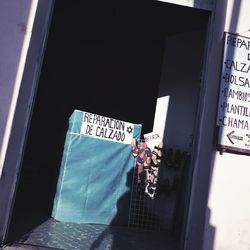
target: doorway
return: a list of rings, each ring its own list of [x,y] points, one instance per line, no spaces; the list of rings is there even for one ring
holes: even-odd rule
[[[195,125],[197,103],[199,98],[200,78],[209,12],[155,1],[149,2],[105,2],[96,4],[79,1],[56,1],[35,102],[29,130],[13,214],[9,232],[9,241],[15,240],[50,218],[68,124],[68,119],[74,109],[82,110],[135,123],[142,123],[142,134],[152,132],[156,102],[158,97],[165,96],[170,96],[170,101],[165,133],[167,143],[165,148],[179,149],[191,152]],[[165,223],[170,223],[174,211],[167,206],[168,199],[163,199],[162,213],[169,213]]]

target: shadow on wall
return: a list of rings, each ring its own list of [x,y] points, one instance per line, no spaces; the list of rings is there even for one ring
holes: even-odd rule
[[[131,197],[131,192],[136,192],[139,190],[134,190],[135,187],[130,187],[135,184],[134,181],[137,178],[134,178],[134,174],[135,167],[127,173],[127,185],[129,189],[124,195],[120,197],[117,203],[117,213],[111,222],[111,226],[107,226],[106,228],[92,244],[89,250],[100,249],[143,249],[147,250],[156,249],[165,249],[166,245],[169,250],[173,249],[177,249],[176,246],[178,244],[168,237],[166,231],[152,230],[144,230],[137,228],[130,228],[118,226],[122,216],[128,217],[130,211],[124,204],[128,202]]]
[[[183,33],[167,37],[165,44],[164,60],[159,92],[159,96],[168,96],[170,97],[167,117],[164,138],[167,147],[172,147],[182,149],[190,152],[192,147],[192,141],[196,119],[199,94],[201,82],[201,71],[203,54],[206,35],[206,30],[202,29]]]
[[[211,219],[212,209],[216,209],[216,207],[211,207],[211,208],[207,206],[206,216],[205,227],[204,243],[203,248],[205,250],[211,250],[215,249],[215,237],[216,229],[211,223]],[[230,22],[228,29],[229,33],[237,33],[237,28],[239,16],[240,11],[242,2],[241,0],[237,1],[234,1],[232,8],[232,10]],[[211,166],[212,170],[211,173],[211,177],[209,187],[210,188],[209,192],[211,192],[211,183],[213,176],[213,170],[215,166],[215,153],[214,153]],[[229,49],[228,48],[225,58],[231,58],[233,61],[235,52]],[[218,129],[223,130],[223,126],[219,128],[217,125],[216,136],[216,144],[217,146],[220,140],[222,139],[219,138]],[[227,5],[227,3],[225,3],[222,9],[225,12],[221,14],[224,18]],[[219,103],[220,94],[218,94],[218,98],[217,105],[221,105],[221,103]],[[225,86],[223,82],[223,84],[226,89],[226,80],[224,76],[223,79],[225,79]],[[224,40],[222,38],[221,40],[221,44],[224,44]],[[233,72],[227,71],[227,72],[230,76]],[[221,74],[225,74],[222,71],[222,67],[220,64],[221,70]],[[225,111],[224,116],[228,115],[225,108]],[[227,88],[234,88],[234,86],[231,86]],[[223,57],[223,53],[221,53],[221,57]],[[214,193],[218,190],[213,190]],[[218,245],[218,247],[224,247],[219,245]],[[211,197],[213,197],[213,194],[211,194]],[[220,81],[217,82],[220,84]],[[220,188],[224,188],[226,187],[222,187]],[[227,100],[224,101],[227,102]],[[226,189],[225,192],[227,192]],[[223,63],[222,61],[221,64]],[[218,224],[217,227],[219,226]]]
[[[127,218],[128,221],[129,211],[129,206],[126,206],[126,204],[129,204],[131,195],[133,177],[134,173],[134,168],[132,168],[127,174],[127,180],[126,184],[129,189],[126,193],[118,199],[117,204],[117,212],[110,225],[115,226],[119,225],[121,218]],[[110,249],[117,249],[118,246],[121,246],[125,243],[120,241],[122,239],[120,235],[115,228],[111,227],[107,227],[95,241],[92,245],[90,249],[92,250],[97,249],[102,245],[105,240],[106,237],[112,237],[112,248]]]
[[[215,119],[215,115],[217,111],[218,99],[215,95],[218,91],[219,81],[219,77],[218,70],[221,66],[221,59],[223,44],[223,33],[225,29],[225,23],[227,6],[229,1],[216,1],[216,12],[214,18],[215,21],[212,32],[216,34],[213,38],[213,46],[209,47],[207,53],[211,53],[213,58],[214,63],[209,65],[208,74],[208,83],[211,84],[207,89],[207,98],[205,103],[203,103],[200,109],[203,114],[203,122],[200,129],[205,132],[196,139],[198,145],[203,145],[195,150],[199,153],[196,164],[195,175],[197,176],[192,184],[192,207],[190,212],[189,210],[189,222],[187,226],[187,235],[185,236],[188,240],[185,247],[189,249],[198,249],[211,250],[215,248],[216,231],[219,232],[219,224],[215,228],[211,223],[211,214],[217,212],[217,207],[208,207],[208,197],[213,200],[213,193],[211,193],[211,180],[213,177],[213,167],[220,167],[215,165],[214,156],[216,152],[215,144],[218,144],[217,139],[214,138]],[[239,13],[241,6],[241,1],[233,1],[233,3],[230,24],[226,29],[232,33],[237,33],[237,28]],[[227,192],[226,187],[220,187],[223,191]],[[219,190],[213,190],[214,193]],[[216,178],[220,178],[220,176],[216,176]],[[203,88],[203,93],[206,93]],[[216,247],[223,247],[222,245]]]
[[[204,239],[205,245],[203,247],[204,250],[214,250],[214,243],[215,239],[216,227],[215,227],[210,223],[211,215],[211,210],[208,206],[207,210],[205,231],[206,232],[205,235]]]

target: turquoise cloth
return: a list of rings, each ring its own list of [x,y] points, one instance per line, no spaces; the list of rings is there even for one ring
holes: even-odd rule
[[[134,167],[134,158],[131,151],[131,138],[140,139],[141,125],[123,122],[118,120],[96,115],[81,111],[75,110],[69,120],[69,126],[65,142],[64,149],[54,202],[52,217],[57,220],[65,222],[91,223],[106,224],[123,225],[127,224],[130,198],[131,177]],[[91,126],[91,133],[88,131]]]

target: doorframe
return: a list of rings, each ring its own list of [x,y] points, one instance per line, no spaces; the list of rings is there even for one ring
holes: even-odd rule
[[[55,0],[41,0],[43,1],[38,1],[29,46],[25,60],[25,64],[15,109],[9,138],[5,157],[1,175],[0,184],[1,195],[0,202],[0,247],[6,243],[13,210],[18,183],[21,170],[21,164],[24,152],[32,112],[41,70],[50,24]]]
[[[213,169],[214,157],[216,150],[214,146],[214,140],[216,119],[217,107],[217,101],[219,81],[219,76],[216,72],[221,63],[221,56],[223,48],[223,36],[225,24],[225,18],[227,6],[227,1],[218,1],[214,3],[214,7],[210,14],[210,18],[207,29],[207,35],[201,79],[202,84],[202,88],[200,92],[200,97],[197,124],[197,132],[194,139],[195,148],[193,149],[194,155],[192,160],[193,170],[190,187],[190,193],[186,210],[186,215],[182,238],[181,241],[181,249],[189,250],[196,249],[203,249],[203,242],[205,226],[208,214],[208,201],[211,177]]]
[[[206,84],[208,68],[209,52],[211,48],[212,39],[213,21],[215,12],[211,11],[209,16],[208,23],[206,31],[206,38],[204,47],[203,64],[201,68],[201,81],[200,90],[198,96],[198,104],[197,113],[194,131],[198,131],[194,135],[192,144],[194,145],[191,153],[190,170],[187,183],[187,197],[185,197],[185,203],[182,229],[180,243],[180,249],[189,249],[188,244],[190,241],[190,230],[193,224],[192,218],[193,214],[192,207],[197,207],[195,208],[199,210],[201,208],[200,204],[196,205],[193,203],[195,193],[196,181],[199,177],[197,174],[197,169],[201,167],[198,162],[201,161],[200,157],[201,139],[201,135],[202,131],[201,126],[204,113],[204,107],[206,87],[207,83]],[[194,240],[193,238],[194,246],[198,249],[202,249],[196,243],[196,234]],[[201,233],[204,229],[200,226],[199,230]],[[206,197],[206,192],[202,194]]]
[[[15,195],[18,184],[19,177],[21,169],[21,163],[25,148],[25,144],[27,137],[29,128],[30,120],[32,114],[33,106],[36,96],[36,92],[39,80],[48,34],[55,0],[43,0],[38,2],[38,4],[32,34],[22,81],[13,121],[13,124],[6,154],[3,170],[3,175],[0,181],[0,189],[2,194],[0,208],[0,221],[4,221],[0,227],[0,246],[6,241],[14,204],[15,200]],[[185,235],[182,241],[184,246],[188,237],[187,231],[189,230],[191,223],[190,206],[191,208],[193,202],[191,198],[190,199],[187,208],[187,213],[183,221],[187,221],[183,233]],[[204,72],[204,78],[202,81],[202,87],[206,86],[207,65],[203,66]],[[194,150],[198,150],[201,141],[198,134],[196,137],[197,143]],[[198,160],[197,151],[193,159],[196,165],[202,160]],[[208,44],[204,46],[210,46],[212,35],[209,33]],[[207,64],[208,60],[208,55],[204,55],[204,64]],[[211,33],[213,26],[211,23],[207,30]],[[193,182],[196,177],[192,177],[191,189],[193,189]],[[199,116],[197,124],[200,124],[202,118]],[[199,112],[200,116],[204,112],[202,107]],[[204,98],[200,96],[201,102],[204,102]]]

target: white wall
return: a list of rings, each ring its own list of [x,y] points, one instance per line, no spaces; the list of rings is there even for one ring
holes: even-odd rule
[[[214,6],[214,1],[216,0],[158,0],[160,1],[175,4],[181,5],[189,7],[193,7],[208,10],[212,10]]]
[[[9,1],[0,0],[0,55],[1,53],[0,62],[0,136],[0,246],[4,242],[10,221],[17,182],[20,170],[20,163],[22,159],[22,152],[25,142],[26,134],[29,122],[30,113],[32,109],[33,99],[36,89],[36,83],[39,76],[41,61],[43,56],[44,46],[46,40],[51,11],[53,4],[53,0],[7,0]]]
[[[23,74],[26,57],[31,36],[34,17],[37,5],[37,1],[25,0],[11,0],[9,1],[0,1],[0,55],[1,53],[0,62],[0,96],[1,94],[0,103],[0,186],[4,182],[5,175],[2,175],[3,167],[7,150],[15,112],[19,91]],[[6,214],[2,214],[3,211],[10,210],[9,198],[5,195],[14,196],[12,191],[0,188],[1,196],[0,197],[0,240],[4,237],[4,233],[7,225]]]
[[[244,156],[232,154],[224,153],[221,156],[218,152],[215,157],[213,172],[210,191],[208,206],[210,210],[210,218],[206,227],[204,245],[204,249],[211,249],[210,244],[211,238],[206,237],[209,232],[211,224],[214,229],[214,238],[213,249],[238,250],[243,250],[250,249],[250,201],[249,197],[250,193],[250,183],[249,179],[250,175],[250,161],[249,156]]]
[[[0,32],[1,36],[0,41],[0,91],[1,95],[0,102],[0,177],[4,161],[13,118],[21,82],[28,47],[31,35],[35,12],[37,4],[37,1],[25,0],[15,1],[17,0],[12,0],[8,1],[0,1]]]
[[[215,151],[214,159],[212,163],[211,178],[211,183],[209,192],[206,222],[205,226],[203,250],[209,250],[213,249],[218,250],[245,250],[250,249],[250,163],[250,156],[239,155],[231,153],[226,153],[220,154]],[[250,37],[249,27],[250,28],[250,0],[232,0],[227,2],[226,19],[224,31],[235,33]],[[221,35],[213,37],[215,38],[214,43],[221,43]],[[218,59],[215,54],[211,56],[218,61]],[[218,69],[214,74],[218,75]]]

